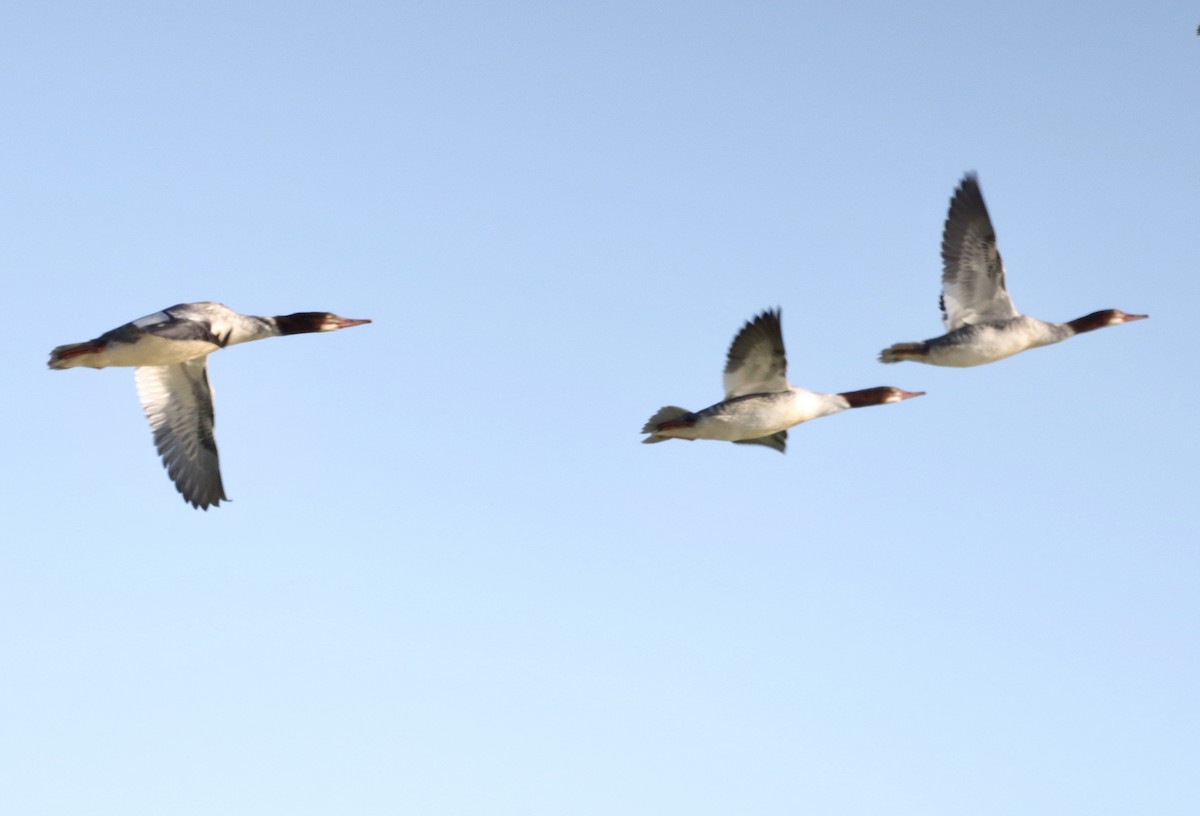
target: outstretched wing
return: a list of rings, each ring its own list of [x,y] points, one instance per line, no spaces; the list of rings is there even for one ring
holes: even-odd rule
[[[212,397],[206,373],[206,356],[174,365],[137,367],[135,371],[137,389],[144,411],[153,431],[155,444],[170,477],[185,500],[197,508],[206,509],[228,499],[224,494],[214,433],[214,417]]]
[[[780,309],[766,311],[745,324],[734,340],[729,350],[724,375],[724,387],[727,399],[748,394],[782,392],[788,389],[786,356],[781,332]]]
[[[952,198],[943,233],[942,252],[943,266],[941,307],[945,326],[949,330],[993,320],[1009,319],[1019,315],[1007,293],[1004,267],[997,247],[995,234],[975,174],[967,174]]]

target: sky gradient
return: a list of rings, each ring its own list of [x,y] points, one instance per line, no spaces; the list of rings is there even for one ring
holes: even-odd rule
[[[888,814],[892,816],[1190,814],[1200,799],[1200,576],[1194,327],[1200,218],[1200,47],[1195,4],[1053,3],[1008,4],[562,3],[22,3],[0,27],[4,324],[4,540],[0,550],[0,810],[24,814],[205,814]],[[257,315],[322,309],[375,322],[352,331],[282,338],[224,350],[209,361],[227,504],[204,514],[184,505],[160,466],[127,369],[47,371],[47,353],[173,304],[202,299]],[[979,172],[1018,310],[1053,321],[1112,307],[1153,316],[973,370],[876,363],[881,347],[938,335],[939,243],[949,197],[965,171]],[[793,383],[823,392],[893,384],[928,396],[815,421],[791,431],[788,453],[710,442],[639,445],[639,427],[663,404],[700,408],[719,400],[725,350],[743,321],[779,305]]]

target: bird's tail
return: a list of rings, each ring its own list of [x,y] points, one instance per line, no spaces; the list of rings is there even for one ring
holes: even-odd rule
[[[695,416],[689,410],[676,406],[665,406],[652,416],[643,427],[642,432],[652,434],[642,441],[648,444],[661,442],[673,437],[660,435],[662,431],[666,431],[676,428],[692,427],[695,423]]]
[[[880,352],[879,361],[883,363],[895,363],[907,360],[912,361],[924,361],[928,354],[928,344],[924,342],[911,342],[907,343],[897,343]]]
[[[102,352],[106,349],[106,345],[95,341],[87,341],[89,342],[61,345],[52,350],[48,366],[53,369],[62,369],[82,365],[87,365],[86,355],[94,354]]]

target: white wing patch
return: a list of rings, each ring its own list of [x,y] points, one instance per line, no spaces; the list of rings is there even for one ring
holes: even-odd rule
[[[131,325],[141,329],[167,322],[173,318],[165,311],[160,311],[149,315],[145,316],[131,322]]]

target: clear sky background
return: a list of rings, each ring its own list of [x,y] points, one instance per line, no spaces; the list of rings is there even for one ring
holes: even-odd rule
[[[606,3],[24,3],[6,9],[0,29],[5,470],[0,477],[0,810],[15,814],[329,814],[834,814],[1194,814],[1200,798],[1200,644],[1196,304],[1200,297],[1200,13],[1194,3]],[[321,309],[376,321],[365,328],[237,346],[210,361],[228,505],[204,514],[183,504],[158,462],[128,369],[47,371],[47,352],[176,303],[203,299],[266,315]],[[969,371],[875,362],[882,346],[939,335],[939,238],[951,191],[967,170],[979,171],[1019,310],[1053,321],[1112,307],[1153,317]],[[781,305],[793,383],[824,392],[894,384],[929,396],[797,427],[788,454],[712,442],[639,445],[641,424],[664,403],[700,408],[719,400],[724,353],[743,321]]]

